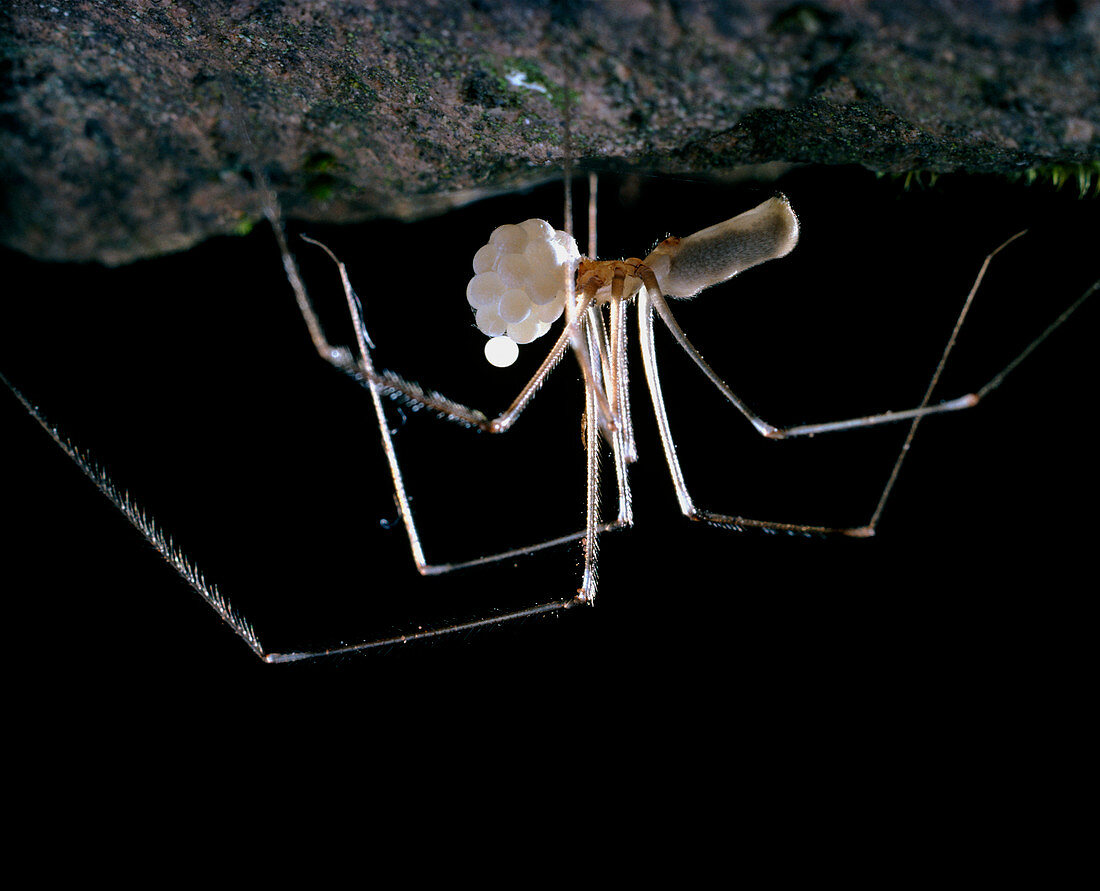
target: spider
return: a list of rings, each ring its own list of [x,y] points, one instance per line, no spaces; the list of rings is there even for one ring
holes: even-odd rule
[[[106,337],[101,334],[95,346],[100,354],[97,361],[114,360],[111,364],[118,367],[97,373],[95,389],[83,394],[84,398],[121,388],[124,383],[128,386],[143,382],[147,387],[148,410],[143,413],[151,415],[155,404],[170,399],[170,413],[178,423],[182,418],[184,422],[180,428],[172,428],[171,432],[162,434],[154,430],[155,435],[150,439],[148,431],[144,432],[144,441],[137,444],[135,452],[149,451],[150,441],[160,449],[162,443],[168,444],[171,441],[178,448],[177,454],[181,456],[171,465],[173,473],[192,470],[185,465],[189,453],[195,453],[210,440],[209,431],[218,431],[218,441],[213,449],[230,467],[239,466],[242,470],[253,455],[261,455],[271,447],[262,444],[280,442],[280,436],[286,436],[285,430],[281,434],[276,427],[268,429],[240,455],[236,451],[226,452],[225,443],[229,442],[228,429],[236,425],[246,429],[255,420],[249,401],[277,396],[274,410],[277,412],[292,396],[292,388],[302,386],[307,388],[319,387],[328,390],[333,385],[326,376],[317,377],[317,383],[310,383],[317,372],[315,365],[323,370],[324,366],[314,361],[291,365],[285,370],[257,359],[264,355],[264,350],[259,348],[275,342],[276,339],[286,332],[280,332],[277,325],[286,324],[286,331],[291,331],[293,326],[301,324],[295,317],[291,306],[288,311],[278,309],[278,301],[268,298],[264,303],[266,313],[270,317],[263,320],[263,327],[256,329],[253,309],[243,313],[249,320],[238,325],[215,294],[209,308],[216,319],[219,313],[223,317],[214,325],[210,325],[208,316],[202,323],[197,322],[194,327],[183,327],[190,318],[203,316],[202,294],[194,294],[193,298],[200,304],[194,307],[194,312],[177,313],[178,318],[173,320],[177,330],[172,331],[171,336],[157,339],[163,342],[163,351],[158,343],[158,361],[148,373],[138,375],[134,371],[135,352],[126,352],[121,347],[140,342],[134,339],[134,330],[144,330],[146,333],[156,329],[147,321],[157,315],[133,319],[136,312],[160,312],[146,300],[126,299],[116,310],[130,316],[126,323],[131,327],[123,328],[125,335],[120,341],[120,347],[111,347]],[[349,473],[354,476],[360,467],[354,464],[356,452],[369,443],[359,465],[366,465],[379,459],[376,457],[378,431],[348,425],[361,425],[371,420],[369,413],[363,411],[361,387],[355,386],[340,388],[348,400],[341,407],[329,406],[315,417],[297,416],[295,424],[319,431],[321,444],[319,458],[305,459],[301,465],[291,463],[291,458],[284,458],[280,463],[287,472],[278,475],[270,473],[272,485],[289,493],[296,479],[305,479],[309,488],[308,482],[314,480],[317,488],[329,491],[346,491],[346,495],[337,496],[340,501],[343,497],[357,506],[352,512],[355,521],[341,520],[336,527],[329,527],[326,532],[330,535],[344,529],[348,534],[347,540],[340,540],[337,549],[352,548],[363,529],[363,519],[368,527],[374,517],[385,514],[392,525],[397,515],[391,504],[390,508],[384,508],[388,496],[374,499],[373,505],[359,505],[362,495],[357,489],[348,487]],[[537,421],[540,412],[552,415],[557,410],[554,400],[563,394],[558,391],[565,390],[568,397],[569,385],[552,378],[539,396],[537,404],[531,408],[532,416],[524,415],[507,436],[495,437],[495,436],[476,435],[458,427],[440,423],[435,418],[420,417],[407,405],[402,410],[403,414],[394,411],[396,404],[388,406],[388,424],[397,431],[392,434],[403,459],[410,459],[410,447],[418,431],[432,431],[433,442],[435,437],[442,437],[445,444],[431,449],[429,455],[452,454],[452,450],[462,447],[464,443],[470,444],[471,451],[502,447],[514,437],[520,437],[519,448],[534,448],[540,445],[540,437],[544,435]],[[754,306],[765,304],[774,292],[769,280],[779,282],[777,287],[782,288],[787,285],[782,277],[783,264],[797,260],[800,251],[809,251],[810,259],[819,256],[814,253],[815,246],[805,233],[807,225],[812,233],[816,228],[814,220],[820,217],[812,199],[803,198],[802,205],[808,209],[803,211],[804,228],[801,243],[789,258],[748,272],[729,283],[704,292],[697,301],[681,304],[677,309],[678,314],[696,310],[700,313],[695,319],[714,317],[716,315],[723,318],[722,325],[735,332],[735,325],[751,330],[751,322],[741,323]],[[672,384],[678,397],[670,401],[666,411],[672,415],[671,424],[681,444],[682,460],[686,460],[690,443],[686,445],[681,441],[685,434],[690,434],[693,426],[711,434],[706,439],[713,440],[720,430],[719,444],[733,443],[732,434],[724,431],[735,431],[738,426],[746,427],[749,435],[743,438],[753,442],[753,446],[760,445],[764,451],[788,448],[782,443],[767,442],[751,433],[751,428],[741,422],[734,423],[737,413],[705,379],[701,382],[715,399],[708,409],[691,409],[689,414],[677,417],[677,410],[684,405],[684,396],[698,387],[698,369],[690,360],[686,360],[686,367],[677,369],[674,355],[666,352],[663,368],[666,389]],[[232,542],[232,549],[217,544],[213,549],[207,548],[199,560],[213,579],[226,576],[225,567],[217,561],[221,551],[232,550],[234,554],[253,552],[263,560],[274,563],[277,578],[280,564],[287,556],[273,553],[230,522],[228,534],[224,525],[211,529],[215,540]],[[800,555],[822,553],[813,540],[804,543],[761,539],[759,536],[752,536],[752,541],[730,535],[727,531],[715,530],[714,533],[704,535],[702,540],[707,548],[727,548],[726,541],[746,541],[746,558],[751,561],[757,559],[748,554],[769,554],[763,561],[766,564],[776,553],[776,547],[782,547],[782,553],[789,553],[792,546]],[[717,462],[717,469],[722,472],[716,475],[714,468],[703,465],[695,456],[691,458],[692,463],[684,468],[692,491],[697,489],[693,481],[702,477],[708,488],[722,482],[726,476],[742,479],[737,488],[743,490],[745,482],[751,482],[744,471],[750,461],[756,460],[750,456],[742,457],[741,450],[747,446],[737,443],[738,452],[733,458],[723,456]],[[253,382],[254,387],[244,389],[240,383],[229,385],[228,407],[217,407],[217,395],[228,387],[219,367],[213,366],[212,357],[218,350],[229,350],[235,343],[248,368],[261,372]],[[369,322],[372,333],[378,339],[378,352],[385,352],[387,344],[382,332],[399,328],[400,308],[395,306],[396,315],[386,315],[388,301],[383,299],[386,291],[363,289],[366,319],[378,318],[377,322]],[[140,492],[157,492],[157,486],[151,480],[164,475],[166,469],[162,461],[155,458],[147,471],[141,467],[140,458],[136,467],[130,463],[130,452],[115,456],[111,463],[125,471],[127,485]],[[383,560],[403,563],[401,568],[407,572],[398,550],[400,528],[381,532],[388,537],[389,544],[381,556],[377,551],[368,548],[362,562],[364,566],[364,582],[379,572],[374,567]],[[220,273],[221,286],[226,289],[239,287],[244,294],[248,287],[259,287],[263,291],[275,288],[275,281],[257,280],[254,263],[262,263],[262,255],[243,265],[240,281],[234,286],[229,270]],[[352,448],[349,454],[353,464],[351,470],[343,469],[331,479],[321,476],[326,470],[325,453],[334,454],[338,441],[350,440]],[[660,546],[676,547],[686,562],[693,559],[690,555],[691,544],[687,538],[678,538],[674,530],[662,530],[661,536],[647,545],[651,556],[643,561],[643,564],[651,564],[657,552],[652,549]],[[196,378],[196,371],[201,371],[204,364],[211,362],[211,381],[216,381],[207,390],[198,385],[204,382],[201,376],[197,381],[189,381],[200,395],[188,397],[192,401],[186,404],[176,394],[176,378]],[[563,463],[567,457],[571,460],[576,451],[576,428],[567,419],[575,410],[566,409],[565,413],[559,415],[563,432],[561,438],[564,445],[548,444],[551,454],[555,454],[554,449],[567,449],[567,453],[559,451]],[[560,559],[560,549],[550,550],[519,562],[519,569],[513,569],[509,560],[496,574],[507,576],[514,572],[522,572],[527,561],[541,560],[539,566],[553,558],[552,562],[564,564],[563,575],[573,575],[572,561]],[[514,381],[514,375],[522,372],[498,372],[492,369],[471,350],[465,362],[455,361],[452,355],[446,367],[452,369],[452,375],[461,380],[459,364],[465,367],[467,365],[486,375],[485,380],[491,380],[487,375],[514,374],[509,380]],[[311,251],[317,256],[312,257],[304,248],[299,251],[302,261],[313,265],[306,273],[310,281],[324,281],[322,276],[328,275],[331,282],[332,268],[322,267],[319,262],[331,263],[317,248]],[[583,593],[583,580],[579,583],[575,577],[570,585],[568,581],[556,580],[553,584],[533,586],[529,578],[526,583],[532,593],[541,593],[556,586],[563,595],[557,603],[571,602],[578,595],[573,592],[579,586]],[[518,525],[521,518],[525,522],[541,520],[545,507],[534,513],[530,510],[531,503],[545,504],[545,496],[520,492],[515,503],[523,506],[523,514],[509,525]],[[450,558],[451,553],[458,553],[469,544],[437,535],[433,538],[430,533],[426,540],[430,548]],[[232,503],[232,495],[209,495],[201,506],[205,518],[199,527],[212,526],[221,519],[218,501],[213,498],[227,497],[225,503]],[[75,421],[74,439],[95,441],[94,427],[83,430],[79,426],[79,410],[74,419],[69,412],[73,409],[61,403],[58,410],[71,430]],[[797,459],[788,451],[783,454],[784,462],[798,462],[807,452],[817,453],[822,445],[828,448],[829,441],[850,439],[850,437],[823,437],[812,445],[801,448]],[[786,366],[794,366],[797,386],[799,376],[805,384],[805,369],[799,370],[796,355],[780,356],[781,361],[773,365],[764,377],[776,376],[776,370]],[[461,293],[461,284],[440,297],[453,304],[456,310],[468,314],[469,309]],[[338,255],[350,251],[349,244],[340,241],[347,238],[340,233],[321,233],[322,239],[334,247]],[[417,229],[418,237],[429,240],[446,230],[451,223],[445,219],[429,225],[427,229]],[[73,301],[67,315],[87,311],[92,316],[100,316],[111,308],[88,306],[86,301]],[[952,442],[953,436],[947,430],[951,423],[921,426],[922,437],[929,434],[936,435],[936,431],[943,429],[942,435],[948,437],[947,444],[954,450],[959,446]],[[766,359],[767,353],[781,352],[794,342],[790,340],[792,332],[788,332],[780,347],[772,345],[749,359],[759,364]],[[401,576],[386,576],[386,582],[380,586],[392,592],[394,599],[403,603],[402,610],[407,608],[408,602],[396,596],[405,584],[396,580]],[[431,493],[422,487],[415,490],[420,509],[418,515],[432,519],[432,505],[423,506]],[[338,587],[325,585],[324,588],[333,587],[332,595],[342,600],[354,597],[352,589],[360,586],[342,583]],[[560,504],[569,504],[568,490],[561,487],[571,478],[567,472],[556,485],[556,500]],[[652,464],[660,460],[660,443],[650,443],[647,450],[643,439],[643,446],[638,450],[643,459],[649,455],[656,459]],[[557,378],[578,377],[579,366],[570,360],[557,372]],[[543,527],[559,527],[568,520],[569,511],[564,512],[566,520],[558,512],[544,519]],[[483,500],[478,493],[493,486],[472,486],[473,491],[462,492],[459,495],[471,503]],[[522,195],[509,200],[504,212],[509,213],[514,220],[522,217],[512,211],[511,205],[518,207],[530,200]],[[310,517],[319,517],[316,509],[305,508],[299,513],[300,525],[310,527],[312,524]],[[484,591],[479,595],[481,601],[501,598],[506,592],[502,587]],[[142,405],[140,398],[129,397],[129,404],[123,407],[122,415],[133,415],[136,406]],[[921,376],[925,380],[909,383],[909,391],[920,390],[927,383],[927,375],[932,372],[928,366]],[[738,352],[746,351],[749,345],[760,338],[759,330],[742,341]],[[965,279],[968,286],[976,270],[972,268],[957,273],[956,278]],[[158,518],[165,509],[157,500],[147,506]],[[454,615],[467,608],[464,604],[445,608],[443,615]],[[885,450],[895,455],[900,431],[895,430],[890,435],[894,438],[895,446],[886,445]],[[79,379],[75,381],[67,375],[64,380],[77,391],[77,399],[81,399]],[[100,425],[109,425],[113,422],[99,407],[100,415],[95,420]],[[465,473],[462,463],[457,464],[458,472],[453,468],[443,476],[460,477]],[[470,570],[479,582],[487,576],[485,567]],[[598,541],[606,547],[616,545],[614,536],[602,536]],[[1004,262],[1012,270],[1012,252],[1008,251],[997,259]],[[586,433],[589,442],[606,442],[607,434],[597,433],[595,438]],[[195,529],[187,530],[179,536],[182,543],[189,543]],[[690,329],[685,322],[685,328],[693,330],[693,336],[706,339],[707,331],[698,328]],[[630,537],[637,537],[639,529],[644,536],[646,525],[653,521],[646,518]],[[648,575],[648,579],[655,582],[660,577],[659,567],[654,567]],[[987,289],[997,287],[997,264],[991,272],[995,280],[986,284]],[[414,363],[410,374],[430,380]],[[953,497],[950,491],[936,505],[938,513],[943,513],[942,503]],[[698,208],[686,208],[679,211],[686,218],[698,212]],[[169,347],[178,339],[183,352],[178,356]],[[170,527],[174,524],[171,509],[161,521]],[[859,548],[874,548],[878,543],[855,542],[852,544]],[[56,395],[42,396],[42,403],[52,407]],[[340,429],[331,429],[326,434],[325,427],[331,427],[332,418],[339,418]],[[512,389],[513,383],[496,383],[497,392],[502,394],[505,386]],[[226,584],[226,589],[235,593],[242,588],[241,584]],[[737,359],[737,354],[721,355],[721,360],[728,365],[731,359]],[[784,494],[773,487],[768,495],[769,500]],[[913,461],[906,471],[912,473],[915,466],[919,474],[920,461]],[[249,331],[258,332],[259,340],[245,340]],[[469,244],[464,251],[469,259],[477,244]],[[476,342],[481,336],[471,325],[468,330]],[[179,262],[180,267],[195,265],[195,258]],[[1019,322],[1024,328],[1030,327],[1029,337],[1035,333],[1031,322]],[[859,514],[862,508],[871,506],[865,501],[852,508]],[[500,206],[490,208],[499,221],[502,214]],[[553,203],[552,198],[535,196],[547,206]],[[1010,535],[1009,529],[997,532],[997,537],[1003,539]],[[706,506],[716,502],[704,496],[698,500]],[[796,184],[788,189],[793,195],[803,192]],[[616,574],[608,577],[617,582],[609,589],[613,594],[618,587]],[[986,453],[1001,446],[988,443],[984,447]],[[680,183],[670,190],[682,193],[686,187]],[[893,393],[894,381],[887,381],[884,388]],[[234,245],[232,249],[236,258],[240,256],[240,245]],[[644,508],[650,493],[638,501],[638,505]],[[288,384],[289,377],[300,378],[302,383]],[[75,329],[84,328],[79,319],[73,319]],[[81,347],[81,338],[71,345],[73,351]],[[761,404],[778,399],[778,396],[764,397]],[[588,412],[588,417],[599,420],[599,412]],[[58,349],[57,355],[68,355],[69,348]],[[634,426],[641,429],[636,407]],[[425,470],[423,459],[420,466],[415,468],[417,474]],[[789,388],[783,391],[785,398],[791,398],[792,392]],[[286,357],[280,355],[278,366],[286,364]],[[989,309],[989,316],[996,318],[995,306]],[[467,508],[464,506],[458,516],[466,518]],[[981,372],[966,370],[968,375],[981,375]],[[1026,379],[1027,375],[1015,375],[1014,380]],[[929,357],[926,342],[925,345],[924,358],[927,361]],[[889,425],[875,429],[880,431],[889,431]],[[720,355],[703,345],[710,355]],[[1002,400],[1011,411],[1011,400]],[[543,533],[532,533],[527,542]],[[943,484],[949,491],[953,486],[948,481]],[[343,342],[351,343],[350,331]],[[302,550],[310,548],[303,538]],[[488,226],[479,241],[485,241]],[[400,630],[399,620],[390,620]],[[723,193],[723,201],[729,201],[728,193]],[[126,281],[115,274],[115,282]],[[245,608],[253,612],[255,602]],[[171,273],[158,273],[158,279],[167,274],[171,278]],[[399,365],[400,353],[392,364]],[[222,485],[231,486],[232,482],[223,480]],[[627,583],[636,589],[638,581]],[[195,421],[186,424],[186,419],[191,416]],[[188,477],[192,486],[196,485],[193,477]],[[123,284],[119,291],[125,292],[128,288]],[[737,294],[743,295],[743,300],[738,303]],[[837,343],[836,335],[831,335],[830,340]],[[901,349],[901,344],[893,344],[895,350]],[[307,605],[299,603],[299,609],[306,609]],[[642,573],[642,581],[647,580],[647,573]],[[132,439],[138,438],[132,431],[129,436]],[[661,488],[667,498],[667,486]],[[365,584],[364,587],[369,591],[373,586]],[[475,539],[481,538],[478,534],[469,536]],[[866,314],[866,310],[859,310],[857,314]],[[525,353],[533,349],[533,346],[524,349]],[[495,510],[491,506],[488,511],[491,515]],[[611,238],[605,231],[604,240]],[[201,339],[213,337],[213,342]],[[877,484],[880,488],[882,479],[879,477]],[[286,494],[287,500],[296,496]],[[429,344],[429,352],[436,348]],[[928,444],[931,452],[935,444]],[[181,446],[176,440],[185,440]],[[618,561],[612,564],[618,570]],[[774,301],[782,298],[775,294]],[[469,271],[462,278],[469,278]],[[650,484],[643,479],[643,486]],[[196,259],[202,259],[201,251]],[[109,375],[113,372],[117,375],[111,378]],[[767,576],[775,571],[767,570]],[[878,468],[885,473],[886,467]],[[462,573],[452,574],[458,578]],[[411,456],[415,464],[416,455]],[[750,586],[750,590],[756,590],[755,586]],[[1032,366],[1041,364],[1033,361]],[[565,370],[572,369],[572,375]],[[973,378],[965,382],[973,383]],[[758,396],[754,401],[762,401]],[[726,448],[720,449],[724,455]],[[338,490],[338,486],[343,486],[343,490]],[[582,530],[574,529],[574,534]],[[897,533],[900,537],[907,533]],[[694,551],[697,559],[699,551]],[[355,268],[352,269],[352,275],[355,275]],[[183,364],[190,361],[189,367]],[[266,587],[260,584],[261,591]],[[673,205],[664,205],[667,209]],[[666,505],[675,509],[675,505]],[[524,539],[518,542],[522,546]],[[148,497],[141,499],[148,502]],[[563,531],[570,531],[568,526]],[[973,346],[974,340],[968,342]],[[731,318],[737,321],[730,323]],[[736,459],[737,463],[729,464]],[[739,571],[743,575],[746,570]],[[850,499],[855,502],[855,496]]]
[[[485,352],[493,364],[510,365],[517,353],[514,337],[525,343],[541,336],[564,309],[565,323],[544,360],[505,411],[493,418],[375,367],[361,306],[342,262],[324,245],[307,237],[336,263],[356,334],[357,358],[327,342],[284,241],[279,239],[285,266],[319,354],[333,364],[360,378],[370,390],[400,513],[419,573],[433,575],[509,559],[579,539],[583,548],[583,571],[577,593],[504,614],[335,649],[344,652],[450,633],[594,602],[600,535],[634,523],[628,468],[637,458],[630,408],[626,351],[626,306],[637,299],[640,343],[647,384],[665,458],[681,513],[691,519],[737,530],[748,528],[799,534],[837,534],[860,538],[873,535],[921,420],[926,416],[974,407],[1070,316],[1098,286],[1094,285],[984,385],[958,397],[933,403],[932,397],[989,264],[1017,235],[988,254],[969,292],[921,402],[913,408],[833,421],[777,427],[760,417],[717,375],[680,328],[665,297],[691,298],[751,267],[786,256],[798,243],[799,223],[786,198],[778,195],[739,215],[685,237],[668,236],[644,259],[597,261],[593,232],[588,257],[580,257],[572,237],[537,219],[498,228],[474,259],[475,277],[466,290],[480,329],[491,337]],[[460,562],[431,563],[424,553],[383,405],[384,394],[433,411],[448,420],[498,435],[509,430],[568,350],[572,350],[581,369],[585,396],[586,506],[584,531]],[[669,420],[655,352],[653,319],[658,316],[678,344],[725,399],[766,439],[786,439],[907,421],[908,435],[867,523],[845,527],[757,519],[698,507],[687,485]],[[610,523],[600,519],[600,441],[611,449],[618,495],[617,516]],[[270,661],[293,661],[335,651],[266,655]],[[541,258],[541,262],[512,268],[524,256]],[[599,307],[608,307],[607,329]]]

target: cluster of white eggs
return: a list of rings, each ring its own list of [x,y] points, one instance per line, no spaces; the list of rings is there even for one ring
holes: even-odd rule
[[[575,240],[565,232],[555,230],[544,220],[529,219],[520,224],[500,226],[492,232],[489,242],[476,252],[473,263],[474,275],[467,287],[467,300],[474,310],[476,327],[492,339],[486,344],[486,356],[492,364],[502,367],[512,364],[518,355],[518,345],[529,343],[546,333],[564,311],[567,276],[571,274],[580,255]]]

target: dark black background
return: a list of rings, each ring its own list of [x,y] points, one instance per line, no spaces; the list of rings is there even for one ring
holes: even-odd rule
[[[1068,687],[1083,660],[1082,624],[1093,585],[1095,298],[978,410],[925,422],[875,540],[851,541],[726,532],[690,523],[678,514],[649,407],[640,360],[632,341],[633,407],[642,459],[633,467],[637,528],[604,538],[598,606],[370,654],[290,666],[263,666],[89,484],[9,395],[0,394],[5,468],[7,635],[24,671],[61,670],[66,686],[130,685],[172,677],[198,684],[256,671],[301,679],[338,674],[369,681],[373,690],[460,683],[471,698],[581,687],[607,695],[732,703],[767,690],[865,690],[874,701],[917,688],[966,703]],[[579,547],[446,578],[418,578],[397,519],[368,393],[313,354],[266,226],[245,237],[217,239],[186,253],[117,269],[37,264],[5,252],[11,281],[0,337],[1,370],[147,509],[277,651],[352,642],[570,595],[579,581]],[[1032,231],[995,261],[939,394],[953,397],[983,384],[1096,279],[1096,204],[1049,188],[948,176],[931,189],[910,189],[855,169],[801,169],[776,184],[731,186],[650,175],[601,179],[600,256],[642,254],[667,233],[686,234],[749,208],[782,188],[801,217],[802,239],[793,254],[673,307],[688,334],[730,385],[774,425],[809,422],[916,405],[984,255],[1021,227]],[[376,345],[375,362],[492,414],[504,408],[550,344],[526,347],[513,370],[490,369],[463,294],[473,254],[496,225],[538,215],[561,225],[561,189],[556,185],[477,204],[416,225],[386,221],[348,228],[290,225],[307,283],[338,343],[351,341],[334,268],[296,232],[322,239],[347,262]],[[581,385],[573,360],[566,360],[509,436],[495,439],[410,412],[391,415],[430,560],[461,559],[581,527],[584,506]],[[901,425],[786,443],[762,442],[658,329],[658,349],[682,460],[697,504],[749,516],[822,524],[864,523],[905,436]]]

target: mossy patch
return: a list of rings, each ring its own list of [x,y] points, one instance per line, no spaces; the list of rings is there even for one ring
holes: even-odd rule
[[[1037,166],[1028,169],[1014,178],[1021,178],[1029,185],[1035,184],[1051,186],[1058,191],[1069,183],[1076,184],[1079,197],[1083,199],[1089,197],[1095,198],[1100,197],[1100,160],[1086,163],[1066,163]]]

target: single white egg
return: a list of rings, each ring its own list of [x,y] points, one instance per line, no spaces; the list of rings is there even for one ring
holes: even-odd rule
[[[533,265],[538,267],[555,266],[559,265],[559,254],[563,253],[555,240],[531,239],[525,247],[524,254]]]
[[[473,308],[479,309],[497,304],[506,287],[500,276],[495,271],[487,271],[474,276],[467,285],[467,296],[468,302]]]
[[[532,276],[531,266],[523,253],[510,253],[500,257],[496,264],[495,269],[507,288],[514,288],[525,289]]]
[[[494,245],[503,253],[520,253],[525,249],[528,239],[526,232],[519,225],[507,224],[496,228],[490,235],[490,243]]]
[[[517,360],[519,353],[518,345],[508,336],[496,336],[487,341],[484,348],[486,358],[492,365],[502,368],[510,366]]]
[[[564,296],[563,298],[546,304],[534,307],[532,313],[532,317],[541,322],[549,324],[554,322],[563,314],[565,303]]]
[[[563,293],[566,283],[566,274],[561,267],[541,267],[525,288],[531,301],[537,305],[548,303],[556,299]]]
[[[520,223],[519,225],[531,240],[546,241],[554,235],[554,230],[552,226],[544,220],[533,218]]]
[[[526,344],[531,342],[536,339],[539,335],[538,327],[540,323],[538,319],[530,316],[523,321],[516,323],[510,323],[507,327],[507,334],[509,338],[518,344]]]
[[[507,324],[500,316],[496,306],[479,308],[475,314],[475,323],[479,330],[483,333],[491,337],[499,336],[504,334],[506,330]]]
[[[498,313],[504,321],[510,324],[521,322],[529,316],[533,305],[524,290],[513,288],[504,292],[500,299],[498,306]]]
[[[473,268],[475,273],[479,274],[487,272],[491,270],[499,255],[499,250],[497,246],[491,243],[485,245],[476,252],[473,261]]]

